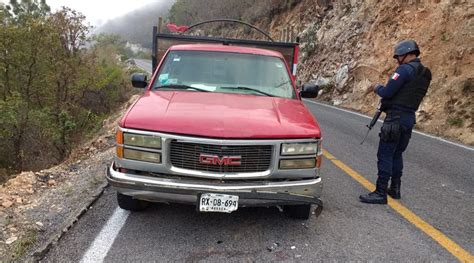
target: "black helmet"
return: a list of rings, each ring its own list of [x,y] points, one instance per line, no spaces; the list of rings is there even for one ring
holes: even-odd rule
[[[398,56],[402,56],[413,52],[417,57],[420,55],[420,51],[418,46],[416,42],[413,40],[403,40],[395,45],[393,58],[397,58]]]

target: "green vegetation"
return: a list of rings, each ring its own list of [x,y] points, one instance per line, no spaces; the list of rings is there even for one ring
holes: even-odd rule
[[[39,169],[61,161],[69,154],[72,148],[91,132],[100,127],[102,120],[127,97],[128,82],[118,58],[119,54],[124,58],[128,55],[118,37],[102,35],[95,37],[91,45],[89,37],[90,27],[85,24],[85,16],[67,7],[52,13],[44,0],[24,0],[20,2],[12,0],[9,5],[0,5],[0,155],[0,168],[16,171],[28,169]]]
[[[444,42],[446,42],[450,40],[449,35],[447,33],[443,33],[441,36],[441,40]]]
[[[177,0],[171,8],[169,12],[169,19],[172,23],[188,25],[205,20],[220,18],[237,19],[252,22],[260,21],[264,17],[270,17],[284,10],[291,8],[302,0],[262,0],[258,1],[250,0],[242,0],[238,1],[232,0]]]
[[[22,236],[20,240],[16,241],[13,250],[13,258],[18,259],[25,255],[25,254],[30,247],[36,242],[37,238],[37,231],[32,229],[30,229]]]
[[[451,126],[462,127],[464,122],[462,118],[456,117],[450,117],[447,119],[447,123]]]
[[[253,24],[258,24],[265,30],[264,24],[268,25],[270,21],[269,18],[275,15],[293,7],[302,0],[262,0],[258,1],[248,0],[242,0],[238,1],[232,0],[177,0],[171,8],[169,12],[169,21],[175,24],[182,25],[188,25],[207,20],[222,18],[241,20]],[[205,27],[199,28],[203,34],[221,37],[230,37],[228,33],[238,26],[243,29],[248,38],[261,39],[262,35],[252,30],[248,27],[243,27],[239,25],[224,23],[207,24]]]
[[[327,83],[329,84],[321,85],[320,84],[320,89],[323,90],[323,93],[326,94],[331,92],[335,87],[333,83]]]
[[[152,49],[152,27],[157,25],[159,16],[164,18],[164,24],[169,22],[179,25],[189,25],[206,20],[220,18],[237,19],[252,23],[256,23],[268,18],[275,14],[291,8],[302,0],[261,0],[257,1],[251,0],[187,0],[167,1],[163,0],[135,10],[121,17],[108,22],[99,28],[98,31],[107,33],[120,35],[122,39],[134,43],[140,44],[142,47]],[[215,29],[221,29],[221,31],[225,31],[230,28],[221,23],[205,26],[215,34]],[[138,57],[149,59],[150,55],[139,54]],[[246,33],[253,32],[244,27]],[[168,30],[163,25],[163,32]]]
[[[149,76],[147,77],[151,77],[149,73],[149,72],[146,71],[141,68],[136,66],[133,66],[129,68],[128,72],[131,76],[132,75],[136,73],[139,73],[144,74]]]
[[[126,45],[126,41],[122,39],[119,35],[113,34],[108,34],[102,33],[93,37],[93,42],[95,43],[94,47],[97,49],[113,49],[113,50],[116,54],[120,54],[120,59],[121,61],[125,61],[130,58],[134,56],[134,52],[128,47]],[[151,53],[148,58],[148,59],[151,57]]]

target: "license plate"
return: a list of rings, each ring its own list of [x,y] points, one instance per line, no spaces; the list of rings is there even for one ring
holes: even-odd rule
[[[239,196],[221,194],[203,193],[199,199],[199,211],[204,212],[215,212],[230,213],[233,211],[237,210],[238,206],[238,202]]]

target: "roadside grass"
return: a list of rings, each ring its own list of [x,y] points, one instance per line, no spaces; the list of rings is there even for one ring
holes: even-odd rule
[[[329,83],[325,85],[321,85],[320,88],[322,91],[323,89],[323,93],[326,94],[332,91],[335,87],[336,86],[332,83]]]
[[[32,229],[29,229],[21,238],[21,239],[16,242],[13,248],[13,252],[12,257],[16,260],[20,258],[25,255],[25,254],[28,250],[37,240],[37,231]]]
[[[446,42],[450,40],[450,38],[448,34],[447,33],[443,33],[441,36],[441,40],[444,42]]]
[[[447,123],[451,126],[462,127],[464,122],[463,119],[462,119],[458,117],[450,117],[447,119]]]
[[[102,183],[103,182],[104,182],[103,178],[100,176],[93,176],[90,182],[89,183],[91,187],[94,187]]]
[[[4,225],[7,226],[11,224],[12,222],[11,217],[10,219],[7,215],[7,217],[4,218],[6,218],[4,222]]]
[[[65,190],[65,193],[66,197],[69,197],[73,195],[74,194],[74,190],[72,186],[67,186]]]
[[[136,73],[139,73],[144,74],[148,76],[151,75],[148,72],[137,66],[132,66],[127,69],[129,70],[127,70],[130,75],[132,75]]]

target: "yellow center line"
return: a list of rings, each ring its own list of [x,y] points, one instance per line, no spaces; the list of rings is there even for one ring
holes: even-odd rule
[[[463,262],[474,262],[474,258],[471,254],[438,230],[425,221],[399,202],[389,197],[388,198],[388,205],[412,224],[425,233],[443,247],[460,261]],[[358,173],[328,152],[329,151],[324,150],[323,155],[359,183],[370,191],[375,191],[375,185],[373,184],[364,177]]]

